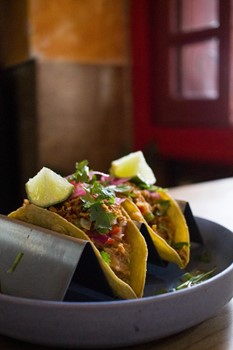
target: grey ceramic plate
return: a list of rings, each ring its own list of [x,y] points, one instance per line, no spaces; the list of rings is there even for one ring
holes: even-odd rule
[[[217,224],[197,217],[197,222],[206,246],[213,256],[210,263],[203,265],[206,270],[216,266],[215,275],[206,281],[188,289],[157,295],[154,285],[153,276],[148,279],[146,286],[146,297],[139,300],[94,302],[54,302],[34,300],[0,295],[0,332],[5,335],[22,340],[48,346],[86,348],[107,348],[139,344],[162,338],[184,330],[201,322],[211,317],[231,299],[233,295],[233,233],[227,229]],[[158,283],[157,288],[170,287],[177,281],[181,272],[171,265],[164,271],[158,270],[158,275],[154,277]],[[192,251],[192,259],[188,269],[203,267],[202,263],[195,259],[199,248]]]

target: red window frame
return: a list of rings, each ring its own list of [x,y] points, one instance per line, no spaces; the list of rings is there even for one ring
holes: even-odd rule
[[[232,165],[233,155],[233,128],[230,122],[229,109],[229,91],[227,90],[225,94],[221,93],[221,102],[224,107],[223,114],[223,123],[204,124],[198,123],[195,125],[186,125],[174,120],[171,123],[163,124],[154,107],[154,99],[164,97],[158,93],[159,89],[166,92],[166,81],[168,81],[168,76],[159,76],[153,85],[153,59],[157,53],[153,49],[151,43],[153,31],[153,23],[151,20],[151,12],[153,8],[153,0],[131,0],[131,28],[132,50],[132,79],[133,101],[134,139],[134,145],[135,149],[144,149],[154,143],[161,156],[170,159],[184,160],[207,161],[213,163]],[[226,73],[222,72],[223,76],[222,83],[228,86],[230,72]],[[222,67],[227,66],[229,71],[229,57],[225,54],[225,61],[221,62]],[[230,14],[230,0],[221,0],[221,2],[228,6]],[[206,113],[209,113],[209,106],[205,107],[205,102],[201,100],[202,108],[206,108]],[[178,104],[169,106],[169,109],[178,108]],[[196,107],[192,118],[195,118],[195,113],[199,113]],[[185,105],[190,101],[183,101]],[[166,109],[167,102],[165,98],[165,107]],[[164,52],[162,47],[161,51]]]

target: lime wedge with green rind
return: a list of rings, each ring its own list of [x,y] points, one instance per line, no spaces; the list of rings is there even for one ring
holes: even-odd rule
[[[68,180],[64,178],[47,167],[43,167],[34,177],[29,179],[25,186],[26,191],[28,200],[33,204],[42,207],[47,207],[61,202],[65,200],[73,193],[74,187]]]
[[[123,157],[116,160],[112,161],[110,169],[110,174],[115,177],[120,178],[131,178],[145,183],[148,185],[153,185],[156,181],[155,175],[150,167],[146,161],[142,151],[137,151],[129,154]]]

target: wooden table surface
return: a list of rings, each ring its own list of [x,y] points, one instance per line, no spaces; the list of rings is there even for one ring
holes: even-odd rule
[[[142,345],[120,348],[124,350],[173,350],[205,350],[209,349],[214,350],[229,350],[233,349],[233,298],[229,303],[222,308],[214,317],[196,326],[168,338]],[[228,228],[233,231],[233,178],[228,178],[214,181],[182,186],[170,189],[169,192],[174,198],[188,201],[194,215],[214,221]],[[42,346],[34,345],[8,338],[4,336],[0,336],[0,350],[17,350],[26,349],[41,350],[56,349]]]

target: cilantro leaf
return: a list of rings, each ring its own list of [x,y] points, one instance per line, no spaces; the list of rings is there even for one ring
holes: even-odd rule
[[[172,246],[175,250],[181,250],[184,246],[188,246],[189,247],[190,246],[189,242],[175,242],[177,243],[173,243]]]
[[[13,273],[20,262],[24,254],[23,252],[19,252],[16,257],[12,265],[7,271],[7,273]]]
[[[191,287],[204,281],[212,277],[215,270],[215,268],[211,270],[210,271],[201,273],[198,271],[188,272],[183,275],[181,280],[181,284],[179,284],[176,288],[176,290],[178,290]]]
[[[158,205],[157,209],[156,207],[156,212],[155,212],[157,216],[161,216],[166,215],[167,211],[168,210],[170,206],[170,202],[169,200],[165,200],[161,199],[156,202]]]
[[[118,185],[114,185],[108,186],[112,188],[114,192],[121,193],[123,193],[127,195],[128,194],[132,191],[132,187],[133,186],[124,184],[120,184]]]
[[[86,188],[85,186],[86,194],[80,199],[83,201],[85,209],[90,208],[91,205],[98,203],[104,203],[108,205],[110,205],[114,203],[115,195],[114,191],[111,188],[102,186],[99,182],[96,181],[91,184],[89,184]]]
[[[112,186],[106,186],[108,187],[103,186],[103,185],[96,181],[97,182],[94,182],[90,189],[92,194],[98,196],[98,199],[99,201],[106,200],[110,203],[108,204],[113,204],[114,202],[115,195],[114,190],[110,187]]]
[[[112,226],[112,222],[115,218],[116,216],[112,213],[107,211],[103,208],[102,204],[97,202],[90,207],[90,220],[95,223],[94,224],[95,229],[101,234],[104,234],[110,230],[111,230]]]
[[[89,178],[89,172],[88,161],[86,160],[82,160],[84,161],[78,162],[76,164],[76,169],[72,177],[77,182],[88,182]]]
[[[86,210],[88,209],[97,202],[96,198],[93,197],[88,190],[88,188],[86,188],[86,192],[85,195],[81,196],[80,198],[83,203],[83,207],[84,211],[86,208]]]
[[[87,176],[89,179],[89,169],[87,165],[87,161],[84,161],[78,164],[76,171],[74,175],[78,181],[86,181],[85,188],[85,194],[80,197],[82,204],[83,210],[88,210],[90,213],[90,221],[94,223],[94,227],[100,234],[104,234],[112,229],[112,223],[117,216],[110,211],[109,212],[108,207],[114,204],[115,198],[115,188],[112,186],[105,186],[95,179],[95,178],[87,180]]]
[[[101,255],[104,261],[109,265],[110,265],[111,261],[110,256],[107,252],[103,250],[103,251],[100,252]]]

